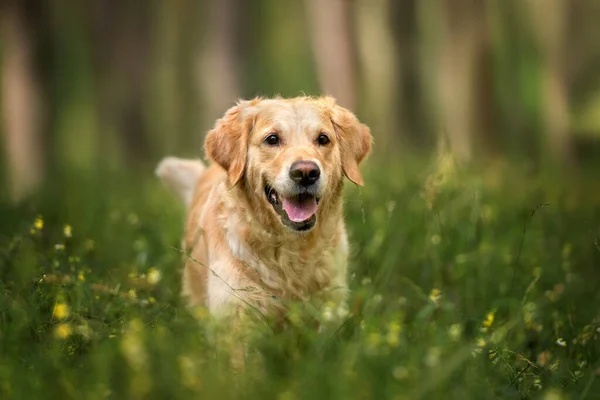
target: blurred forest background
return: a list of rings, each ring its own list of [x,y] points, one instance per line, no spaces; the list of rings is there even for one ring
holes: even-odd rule
[[[572,168],[594,159],[600,145],[600,3],[592,0],[394,0],[175,0],[171,1],[113,0],[0,0],[1,137],[2,183],[16,200],[28,195],[55,171],[142,170],[150,176],[154,164],[164,155],[199,156],[204,135],[216,119],[240,97],[328,93],[354,112],[373,129],[379,160],[396,159],[404,155],[431,154],[442,138],[460,162],[469,163],[515,160],[534,170],[547,162]]]

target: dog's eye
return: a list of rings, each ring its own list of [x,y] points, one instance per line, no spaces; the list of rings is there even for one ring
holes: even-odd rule
[[[322,133],[318,136],[317,141],[319,145],[326,145],[331,142],[330,141],[329,137],[325,134]]]
[[[264,141],[264,143],[269,144],[267,145],[273,146],[277,145],[281,142],[280,141],[279,137],[275,134],[270,134]]]

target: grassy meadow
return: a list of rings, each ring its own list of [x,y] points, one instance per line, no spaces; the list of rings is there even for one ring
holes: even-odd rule
[[[407,161],[391,166],[372,158],[365,170],[366,187],[359,189],[347,185],[345,213],[352,244],[350,263],[351,312],[340,325],[318,334],[300,317],[281,334],[259,329],[251,343],[263,356],[248,363],[244,372],[233,372],[226,361],[229,350],[226,340],[214,344],[206,338],[212,322],[204,309],[187,309],[179,298],[181,255],[178,251],[183,219],[183,207],[153,176],[150,168],[144,177],[134,173],[69,174],[48,181],[41,193],[18,207],[3,200],[0,210],[0,399],[240,398],[289,399],[589,399],[600,398],[600,198],[593,179],[582,172],[571,176],[532,174],[514,164],[471,170],[459,169],[444,155],[427,163]],[[331,312],[325,307],[312,317],[331,320]]]

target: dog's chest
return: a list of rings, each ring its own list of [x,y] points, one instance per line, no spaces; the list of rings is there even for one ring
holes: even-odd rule
[[[263,289],[284,298],[293,299],[293,298],[304,299],[335,283],[343,273],[346,261],[343,246],[334,243],[330,246],[306,247],[299,244],[289,243],[277,245],[270,244],[264,245],[254,245],[243,242],[234,234],[228,234],[228,241],[233,254],[237,258],[253,272]]]

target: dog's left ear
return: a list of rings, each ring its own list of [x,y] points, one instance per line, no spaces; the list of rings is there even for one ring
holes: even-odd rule
[[[229,109],[221,119],[217,120],[214,128],[208,132],[205,141],[205,149],[207,156],[227,171],[229,184],[233,186],[238,183],[244,173],[246,162],[248,136],[252,128],[253,120],[253,115],[250,109],[258,100],[256,99],[251,101],[241,101],[235,106]]]
[[[332,98],[325,98],[329,103],[331,111],[331,119],[341,146],[342,166],[345,176],[351,181],[359,186],[363,186],[363,179],[359,169],[359,164],[367,157],[371,150],[372,142],[372,136],[368,127],[360,122],[352,112],[336,104]]]

